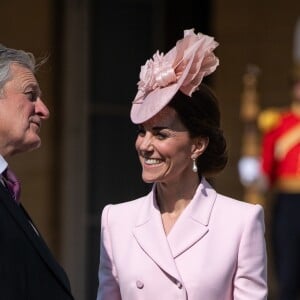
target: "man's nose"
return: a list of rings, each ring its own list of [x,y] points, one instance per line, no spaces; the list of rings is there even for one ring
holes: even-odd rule
[[[47,107],[44,103],[41,98],[38,98],[36,104],[36,113],[43,119],[48,119],[50,115],[49,109]]]

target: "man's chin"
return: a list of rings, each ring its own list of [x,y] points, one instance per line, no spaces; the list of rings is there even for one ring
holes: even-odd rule
[[[30,152],[34,150],[39,148],[41,145],[41,141],[39,138],[34,141],[29,142],[31,143],[27,143],[20,147],[17,152],[19,153],[23,153]]]
[[[31,145],[30,146],[28,150],[28,151],[32,151],[39,148],[41,145],[41,140],[40,140],[35,143]]]

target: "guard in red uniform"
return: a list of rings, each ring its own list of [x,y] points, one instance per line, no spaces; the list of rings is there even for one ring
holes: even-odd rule
[[[271,233],[274,253],[275,265],[278,277],[279,291],[279,300],[296,300],[300,293],[300,71],[299,76],[295,77],[292,86],[292,103],[289,109],[273,111],[268,110],[262,113],[259,122],[264,129],[264,133],[262,143],[262,157],[261,168],[269,188],[273,190],[275,198],[272,207],[272,224]]]

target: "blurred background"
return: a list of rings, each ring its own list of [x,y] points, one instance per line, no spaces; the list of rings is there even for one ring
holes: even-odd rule
[[[17,156],[11,163],[23,184],[22,200],[57,258],[67,271],[76,299],[84,300],[95,299],[97,288],[97,274],[99,254],[100,214],[104,204],[126,201],[145,193],[150,187],[141,181],[139,164],[134,148],[136,129],[130,122],[129,113],[131,102],[135,96],[140,68],[158,49],[166,53],[183,34],[183,30],[191,28],[213,36],[220,44],[216,51],[221,63],[217,71],[207,80],[219,96],[222,115],[222,123],[229,149],[229,163],[226,169],[214,179],[214,184],[219,192],[246,201],[246,191],[239,178],[237,165],[243,153],[245,120],[240,117],[241,104],[245,93],[245,74],[250,71],[257,80],[253,89],[259,108],[288,105],[290,98],[290,76],[293,65],[293,37],[295,24],[300,14],[300,0],[275,1],[247,0],[187,0],[183,1],[161,0],[115,0],[107,1],[85,0],[0,0],[0,42],[10,47],[31,51],[38,58],[49,56],[48,61],[37,73],[46,103],[50,108],[51,116],[42,129],[42,147],[37,151]],[[276,299],[276,282],[270,265],[270,299]]]

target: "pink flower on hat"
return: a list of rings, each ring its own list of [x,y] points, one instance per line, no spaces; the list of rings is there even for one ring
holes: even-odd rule
[[[147,60],[146,64],[141,67],[140,76],[140,80],[138,83],[138,89],[143,93],[141,94],[146,94],[150,91],[155,89],[159,87],[164,87],[172,83],[177,81],[177,78],[171,63],[167,61],[163,54],[160,54],[158,50],[153,56],[153,59]]]
[[[203,77],[208,75],[215,71],[219,63],[218,58],[214,55],[213,51],[218,45],[214,38],[201,33],[195,34],[194,29],[184,30],[184,37],[176,43],[176,46],[169,51],[166,55],[158,51],[154,54],[152,59],[147,60],[146,64],[141,67],[140,75],[140,79],[138,83],[138,91],[134,100],[131,112],[132,122],[137,123],[147,119],[155,114],[169,102],[178,90],[189,96],[195,91],[202,81]]]

